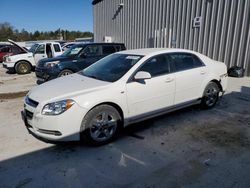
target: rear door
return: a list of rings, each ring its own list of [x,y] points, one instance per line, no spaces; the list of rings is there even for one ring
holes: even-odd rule
[[[53,44],[53,55],[54,57],[58,56],[62,54],[62,50],[60,44],[54,43]]]
[[[206,77],[206,75],[207,69],[205,65],[196,55],[189,53],[173,53],[168,55],[172,60],[174,63],[176,78],[176,89],[175,100],[174,104],[180,104],[182,103],[191,101],[199,98],[200,90],[202,84]]]

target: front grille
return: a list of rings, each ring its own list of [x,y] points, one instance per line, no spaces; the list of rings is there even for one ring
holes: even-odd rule
[[[27,118],[30,119],[34,118],[33,117],[33,113],[25,109],[25,113]]]
[[[35,108],[37,107],[39,103],[38,102],[33,100],[28,97],[25,98],[25,103]]]

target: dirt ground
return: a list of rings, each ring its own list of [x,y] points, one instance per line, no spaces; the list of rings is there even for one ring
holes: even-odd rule
[[[130,126],[124,130],[115,142],[101,147],[92,147],[76,142],[65,143],[56,145],[44,143],[29,135],[22,122],[20,112],[23,107],[23,97],[13,95],[14,89],[10,85],[12,97],[2,96],[0,102],[0,188],[18,187],[26,187],[133,187],[137,188],[178,187],[250,187],[250,78],[230,78],[228,90],[216,107],[210,110],[201,110],[198,106],[191,107]],[[0,93],[4,93],[2,89],[9,79],[17,78],[16,85],[20,84],[15,92],[22,92],[35,85],[34,74],[24,76],[8,75],[3,79],[4,71],[0,69],[0,81],[4,83],[0,85]],[[22,87],[22,79],[26,80],[26,86]]]

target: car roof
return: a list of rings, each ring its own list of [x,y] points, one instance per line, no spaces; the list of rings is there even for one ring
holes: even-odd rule
[[[157,55],[157,54],[173,52],[174,53],[178,52],[198,54],[199,53],[190,50],[175,48],[144,48],[140,49],[126,50],[118,52],[116,53],[126,54],[137,55],[141,55],[144,56],[149,55]]]
[[[79,46],[95,45],[121,45],[126,46],[122,43],[77,43],[74,45]]]
[[[56,44],[61,44],[59,42],[49,41],[47,42],[35,42],[32,44],[40,44],[38,45],[43,44],[49,44],[47,43]]]
[[[81,44],[88,45],[124,45],[124,43],[83,43]]]

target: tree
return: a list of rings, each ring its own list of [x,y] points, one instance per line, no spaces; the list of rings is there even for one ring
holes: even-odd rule
[[[54,31],[43,31],[45,32],[35,31],[34,33],[26,31],[27,30],[23,29],[20,31],[14,28],[10,23],[6,22],[4,23],[0,23],[0,41],[7,41],[7,39],[11,39],[15,41],[22,41],[41,40],[59,40],[62,38],[65,40],[75,40],[75,38],[82,38],[89,37],[93,37],[93,33],[89,32],[74,31],[70,31],[61,29],[60,28]]]

